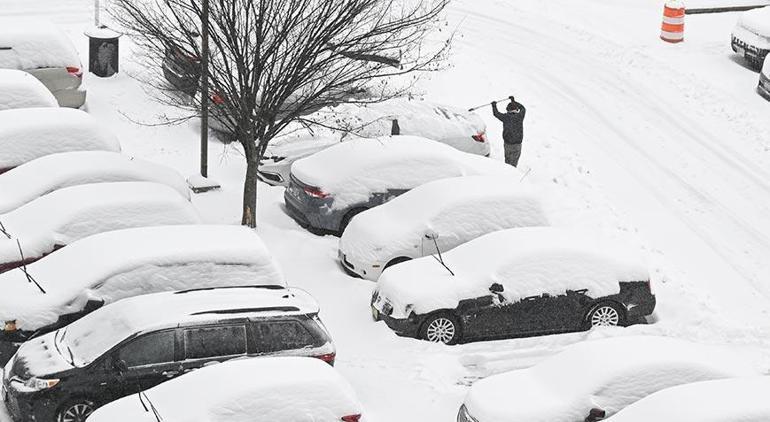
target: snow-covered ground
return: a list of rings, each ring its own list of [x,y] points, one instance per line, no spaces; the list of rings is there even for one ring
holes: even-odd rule
[[[738,14],[687,16],[685,43],[671,46],[658,39],[663,2],[648,0],[609,2],[602,0],[455,0],[449,10],[450,26],[458,29],[451,67],[422,84],[429,100],[465,108],[512,94],[528,108],[521,166],[528,180],[560,192],[564,198],[563,221],[604,232],[623,231],[651,256],[656,268],[657,322],[651,325],[545,337],[478,343],[451,347],[400,338],[369,316],[369,299],[374,283],[346,277],[336,262],[337,238],[312,236],[294,223],[282,210],[282,189],[259,185],[259,232],[282,266],[289,283],[309,291],[317,299],[338,349],[337,369],[353,384],[370,421],[452,421],[470,382],[507,369],[528,367],[580,339],[647,333],[678,336],[705,342],[760,347],[769,344],[770,277],[770,120],[770,104],[755,93],[758,75],[744,66],[730,50],[729,36]],[[170,111],[152,102],[132,75],[143,70],[133,63],[130,41],[122,38],[122,72],[111,80],[85,76],[89,92],[87,110],[118,133],[125,153],[168,165],[186,175],[197,172],[197,122],[170,127],[138,125],[157,121],[157,115]],[[193,202],[208,223],[236,223],[240,221],[241,179],[246,169],[236,149],[211,141],[209,174],[223,184],[221,191],[194,196]],[[91,0],[3,0],[0,16],[45,15],[64,26],[86,61],[87,41],[82,32],[91,22]],[[492,157],[501,157],[500,127],[487,108],[481,110],[494,143]]]

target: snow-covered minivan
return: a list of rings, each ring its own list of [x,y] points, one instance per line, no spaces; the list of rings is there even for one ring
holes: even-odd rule
[[[732,34],[732,39],[731,44],[733,51],[744,57],[751,67],[757,69],[761,68],[764,60],[770,50],[770,6],[742,12]]]

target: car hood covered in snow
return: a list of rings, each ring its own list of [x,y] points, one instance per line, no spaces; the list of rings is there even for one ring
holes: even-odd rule
[[[492,283],[501,283],[505,289],[502,294],[508,302],[515,302],[525,297],[547,293],[554,295],[564,294],[566,290],[588,289],[587,296],[598,297],[619,293],[619,281],[649,281],[649,272],[644,262],[631,251],[592,233],[547,227],[524,227],[494,232],[470,241],[444,254],[443,259],[456,276],[453,276],[431,256],[417,259],[387,269],[378,280],[380,297],[393,304],[393,317],[407,317],[401,314],[407,305],[411,305],[416,313],[423,314],[439,309],[454,309],[460,300],[488,296]]]
[[[149,227],[106,232],[82,239],[28,266],[28,271],[47,292],[42,292],[29,282],[21,270],[13,270],[0,275],[0,321],[16,320],[19,330],[34,330],[55,322],[60,315],[81,311],[89,299],[100,300],[110,303],[122,298],[155,292],[209,287],[255,285],[285,285],[281,272],[258,235],[250,229],[238,226],[194,225]]]
[[[131,181],[146,181],[164,184],[174,189],[189,200],[189,189],[183,177],[171,168],[119,153],[102,151],[78,151],[47,155],[28,162],[0,176],[0,213],[6,213],[39,197],[61,188],[92,183]]]
[[[650,336],[623,336],[577,343],[559,354],[532,367],[489,377],[474,384],[464,402],[470,414],[480,422],[504,422],[517,421],[540,422],[571,422],[583,420],[592,408],[603,409],[610,415],[652,393],[672,386],[694,382],[732,377],[758,375],[761,369],[747,362],[738,351],[720,347],[701,345],[673,338]],[[645,422],[661,419],[649,418]]]
[[[766,49],[770,49],[770,6],[746,11],[741,14],[737,23],[733,31],[733,35],[738,37],[743,41],[758,48]]]
[[[11,150],[6,148],[3,144],[3,133],[6,126],[7,122],[2,113],[14,109],[22,109],[40,107],[58,108],[58,102],[52,93],[37,79],[31,75],[23,71],[8,69],[0,69],[0,151],[4,151],[0,158],[0,170],[10,167],[7,163],[13,158],[13,154],[7,158],[3,158]],[[37,121],[38,125],[43,121]]]
[[[361,407],[350,385],[330,366],[319,359],[281,357],[277,358],[254,358],[235,360],[203,368],[159,385],[146,391],[147,396],[164,420],[179,422],[216,422],[226,420],[230,422],[339,422],[343,416],[362,414]],[[146,412],[138,397],[132,395],[109,404],[98,410],[89,418],[89,422],[156,422],[153,412]]]
[[[32,377],[38,377],[55,375],[75,368],[62,353],[67,353],[65,348],[63,351],[60,344],[56,342],[60,333],[52,332],[38,337],[34,338],[23,343],[13,358],[12,363],[14,371],[14,375],[26,380]]]

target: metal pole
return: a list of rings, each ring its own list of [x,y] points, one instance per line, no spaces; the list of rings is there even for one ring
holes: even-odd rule
[[[94,0],[94,25],[95,27],[99,27],[100,23],[100,0]]]
[[[207,177],[208,145],[208,128],[209,106],[209,90],[208,69],[209,47],[209,27],[208,23],[209,17],[209,0],[202,0],[202,14],[201,18],[202,24],[201,68],[201,155],[200,172],[202,177]]]

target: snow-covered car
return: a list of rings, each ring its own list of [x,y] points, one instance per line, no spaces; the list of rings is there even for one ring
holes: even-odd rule
[[[770,58],[766,57],[759,77],[759,81],[757,89],[759,94],[770,101]]]
[[[96,151],[78,151],[47,155],[33,160],[5,173],[0,176],[0,192],[4,192],[0,199],[0,213],[7,213],[39,197],[62,188],[86,184],[128,181],[148,181],[167,185],[189,200],[190,196],[188,186],[183,177],[173,169],[138,158],[114,152]]]
[[[594,422],[615,413],[650,394],[674,386],[696,382],[735,377],[760,375],[761,369],[744,360],[744,355],[731,349],[702,345],[678,339],[653,336],[621,336],[578,343],[532,367],[491,376],[475,383],[468,392],[457,418],[457,422],[504,422],[517,421],[540,422],[572,422],[581,421]],[[669,420],[649,417],[645,422]],[[672,409],[662,407],[661,413]]]
[[[516,184],[522,178],[516,169],[501,162],[476,155],[465,153],[441,143],[424,138],[409,136],[393,136],[378,138],[361,138],[338,144],[294,163],[292,167],[290,186],[285,191],[284,198],[288,214],[301,225],[317,232],[341,234],[349,222],[356,214],[384,203],[420,185],[439,179],[471,175],[493,175]]]
[[[686,384],[665,389],[648,396],[624,409],[614,416],[605,421],[610,422],[765,422],[770,420],[770,376],[757,376],[715,380]]]
[[[0,174],[36,158],[55,153],[77,151],[102,151],[121,152],[121,147],[115,135],[100,125],[96,119],[84,111],[64,108],[32,108],[0,111]],[[4,91],[0,86],[0,97]],[[3,79],[0,74],[0,84]]]
[[[65,326],[107,303],[111,303],[123,298],[156,292],[219,287],[267,285],[286,286],[280,271],[259,236],[252,230],[238,226],[200,225],[179,225],[128,229],[103,233],[80,240],[26,267],[26,271],[16,270],[0,274],[0,322],[5,322],[0,336],[0,362],[5,363],[18,345],[33,335],[41,335]]]
[[[114,182],[72,186],[52,192],[34,200],[10,212],[0,215],[0,273],[35,261],[48,254],[58,250],[75,241],[98,233],[128,228],[180,224],[200,224],[201,220],[196,210],[187,199],[168,186],[150,182]]]
[[[494,176],[468,176],[438,180],[424,184],[380,206],[356,215],[344,231],[339,243],[339,259],[344,269],[353,275],[376,281],[384,269],[401,262],[446,251],[485,234],[500,230],[518,227],[547,226],[548,220],[539,196],[531,187]]]
[[[732,33],[732,40],[731,44],[733,51],[745,58],[752,68],[760,69],[762,64],[770,49],[770,6],[764,7],[742,12]]]
[[[649,272],[641,259],[619,243],[603,239],[595,234],[550,227],[524,227],[493,232],[470,241],[436,258],[429,256],[394,265],[383,272],[371,300],[372,314],[375,320],[382,320],[399,335],[449,344],[479,339],[500,338],[577,331],[597,326],[624,326],[642,322],[653,312],[656,301],[651,291]]]
[[[277,422],[358,422],[362,420],[362,409],[354,391],[345,379],[330,366],[317,359],[302,357],[270,357],[264,358],[234,360],[206,367],[189,374],[161,384],[138,395],[126,397],[96,410],[87,421],[92,422],[157,422],[156,413],[165,420],[179,422],[218,422],[222,421]]]
[[[56,421],[79,421],[78,416],[87,417],[95,408],[125,396],[145,390],[173,378],[208,365],[237,358],[264,356],[294,356],[315,357],[333,365],[335,350],[331,339],[317,315],[319,311],[316,301],[305,291],[274,286],[258,286],[167,292],[131,297],[105,306],[61,329],[30,340],[23,344],[7,365],[2,382],[7,394],[7,406],[15,420]]]
[[[358,137],[376,138],[393,134],[395,120],[398,134],[423,137],[447,144],[461,151],[488,157],[491,148],[486,137],[486,125],[482,118],[474,113],[446,105],[417,100],[394,99],[380,103],[368,104],[345,104],[315,113],[310,119],[318,121],[334,121],[336,127],[345,127],[348,131],[342,133],[321,129],[312,134],[300,130],[298,134],[283,136],[275,146],[269,147],[260,165],[258,176],[263,182],[273,185],[288,186],[291,167],[295,161],[313,154],[343,140]]]
[[[15,69],[27,72],[39,80],[52,94],[60,106],[78,108],[85,103],[86,91],[82,85],[82,65],[75,47],[66,35],[55,25],[49,21],[43,20],[22,19],[15,17],[0,20],[0,69]]]
[[[51,93],[42,83],[31,75],[23,71],[6,69],[0,69],[0,111],[25,108],[50,107],[58,108],[58,104],[55,97]]]

